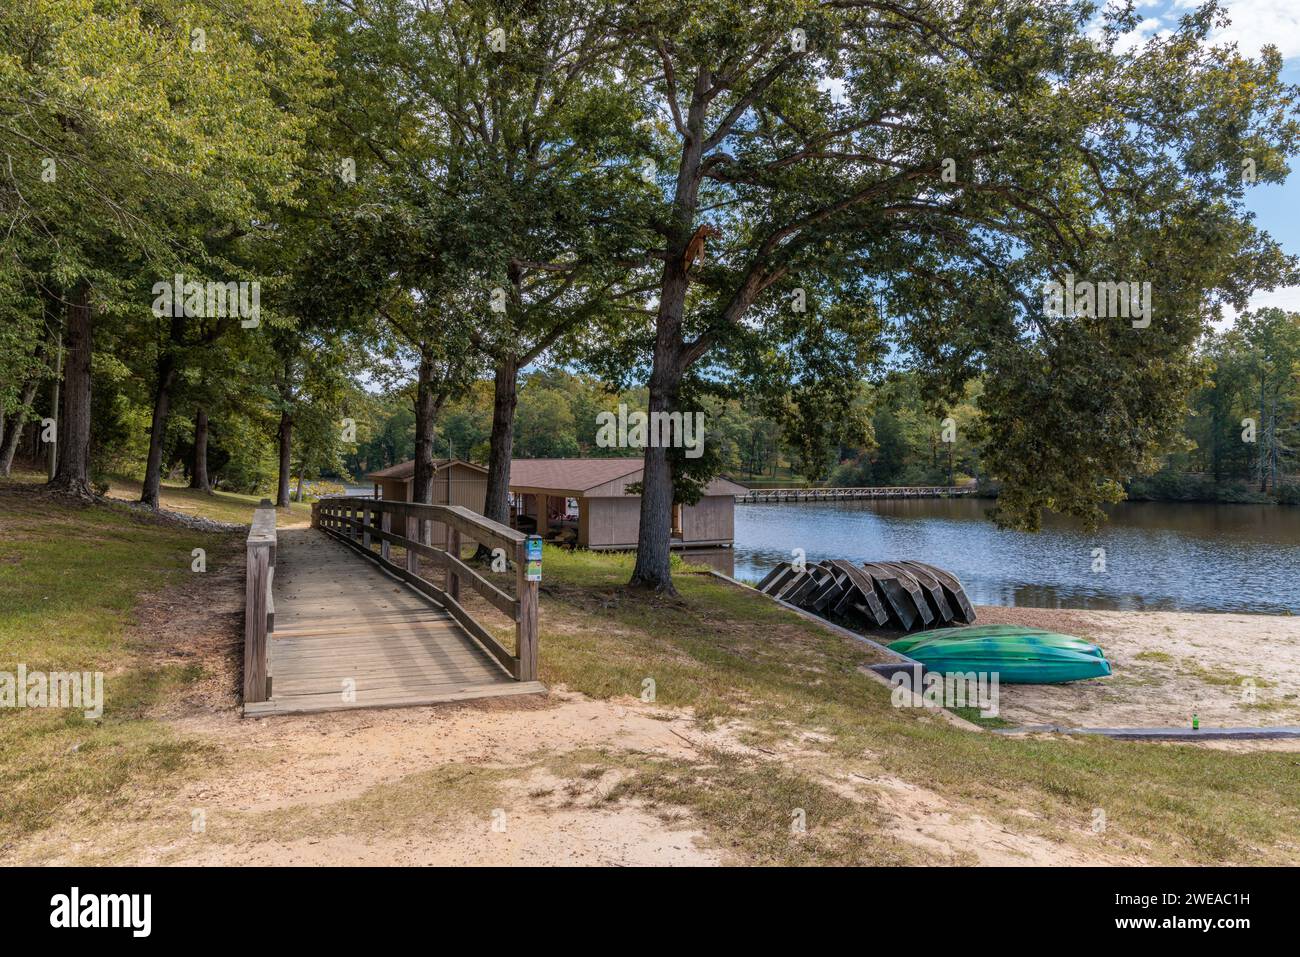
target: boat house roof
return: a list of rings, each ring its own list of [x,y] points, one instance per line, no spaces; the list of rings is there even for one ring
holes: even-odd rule
[[[515,492],[560,495],[577,498],[622,497],[627,486],[642,479],[643,458],[624,458],[514,459],[511,466],[510,489]],[[743,494],[748,489],[726,479],[715,478],[704,491],[706,496]]]
[[[374,481],[388,479],[396,479],[405,480],[413,478],[415,464],[413,459],[386,468],[365,474],[366,481]],[[434,460],[434,474],[451,465],[459,465],[486,474],[487,470],[485,467],[458,459],[448,459],[444,458]]]

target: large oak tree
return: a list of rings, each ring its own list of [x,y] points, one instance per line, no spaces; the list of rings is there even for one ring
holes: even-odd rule
[[[1294,265],[1245,214],[1243,169],[1268,182],[1282,179],[1297,137],[1293,90],[1280,82],[1277,51],[1252,59],[1206,39],[1220,13],[1211,5],[1187,14],[1172,33],[1125,51],[1117,39],[1136,24],[1133,10],[1060,0],[782,0],[682,5],[654,0],[618,9],[630,78],[645,85],[648,115],[657,121],[664,201],[656,222],[664,241],[649,388],[650,412],[675,412],[690,373],[721,360],[720,348],[780,321],[797,291],[826,284],[873,293],[883,300],[896,353],[930,374],[937,392],[955,397],[962,380],[982,372],[987,465],[1003,482],[998,519],[1032,528],[1044,507],[1095,519],[1126,476],[1148,468],[1180,424],[1193,374],[1191,346],[1222,300],[1241,305],[1252,289],[1294,280]],[[673,459],[663,447],[648,447],[634,583],[669,589],[670,515],[674,484]],[[1150,282],[1154,314],[1145,328],[1120,318],[1045,315],[1042,288],[1069,275],[1076,281]],[[707,266],[695,254],[704,237]]]

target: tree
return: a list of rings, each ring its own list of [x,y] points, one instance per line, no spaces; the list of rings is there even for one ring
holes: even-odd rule
[[[636,288],[627,251],[635,246],[639,217],[627,213],[647,192],[636,173],[610,161],[635,140],[633,91],[617,81],[616,65],[622,50],[609,34],[604,4],[590,0],[562,0],[542,6],[490,0],[450,0],[414,6],[390,0],[365,6],[334,4],[340,48],[366,53],[343,58],[360,89],[383,100],[378,110],[351,117],[349,123],[381,170],[384,216],[404,213],[411,222],[440,222],[436,259],[428,231],[410,233],[445,278],[439,293],[428,297],[432,317],[446,317],[452,290],[464,313],[472,349],[493,365],[494,389],[486,516],[505,523],[519,372],[569,336],[610,315],[614,304]],[[431,429],[417,440],[417,496],[422,486],[422,450],[431,446]],[[410,327],[407,341],[427,341],[441,337]]]
[[[1256,466],[1259,492],[1278,491],[1279,479],[1288,460],[1293,459],[1298,448],[1292,443],[1298,430],[1295,423],[1300,407],[1300,315],[1275,308],[1267,308],[1238,317],[1237,326],[1245,352],[1245,370],[1253,381],[1258,425],[1256,439],[1258,450]]]
[[[1004,482],[997,512],[1001,522],[1033,529],[1044,506],[1098,521],[1101,504],[1122,494],[1117,479],[1155,466],[1154,454],[1177,430],[1192,381],[1190,352],[1205,319],[1225,299],[1240,306],[1251,289],[1291,280],[1296,265],[1252,226],[1242,208],[1244,160],[1266,181],[1279,181],[1297,140],[1293,90],[1278,80],[1282,60],[1273,49],[1255,61],[1207,43],[1217,10],[1209,5],[1184,16],[1176,30],[1125,53],[1116,41],[1137,22],[1132,8],[1109,8],[1099,40],[1087,33],[1096,7],[1062,0],[969,0],[959,3],[847,0],[697,5],[688,13],[665,0],[622,10],[621,32],[634,47],[626,69],[652,92],[665,201],[656,221],[664,241],[649,384],[651,413],[676,410],[688,373],[744,330],[772,321],[809,284],[884,298],[897,348],[956,398],[962,382],[982,370],[986,465]],[[647,447],[635,583],[671,590],[668,536],[675,475],[666,449]],[[1113,317],[1047,315],[1041,292],[1047,281],[1148,281],[1157,292],[1149,326]]]
[[[18,227],[6,233],[3,267],[19,284],[51,290],[66,306],[66,360],[60,420],[60,456],[52,488],[87,497],[91,436],[91,363],[97,323],[144,312],[151,302],[141,292],[188,260],[185,247],[197,222],[250,223],[262,201],[282,199],[293,192],[295,162],[305,124],[293,109],[309,97],[320,76],[320,51],[310,39],[310,13],[304,3],[275,0],[235,0],[198,11],[186,0],[140,0],[132,5],[99,0],[15,0],[0,13],[0,107],[6,118],[0,137],[15,201],[3,205]],[[154,436],[162,435],[167,412],[167,389],[159,389]]]

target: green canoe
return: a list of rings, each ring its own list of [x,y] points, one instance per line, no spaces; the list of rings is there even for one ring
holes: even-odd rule
[[[920,662],[929,669],[946,673],[961,672],[998,673],[1000,683],[1054,683],[1106,676],[1112,672],[1099,647],[1082,639],[1045,630],[1018,626],[985,625],[934,630],[915,634],[889,644],[890,649]]]

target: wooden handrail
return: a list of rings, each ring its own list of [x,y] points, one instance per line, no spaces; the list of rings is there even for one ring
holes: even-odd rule
[[[273,627],[274,606],[272,592],[277,539],[275,510],[265,498],[262,506],[255,510],[246,544],[246,591],[244,661],[244,703],[267,701],[270,695],[267,662],[267,648],[268,634]]]
[[[537,677],[538,627],[538,582],[526,580],[526,535],[461,506],[438,505],[353,497],[322,498],[313,509],[313,524],[364,554],[439,603],[520,681],[534,681]],[[459,558],[462,536],[503,551],[516,565],[516,593],[513,597]],[[512,653],[464,609],[459,601],[462,580],[516,623],[516,647]],[[445,524],[451,532],[447,550],[421,541],[420,524],[429,521]],[[447,573],[445,590],[419,575],[418,556],[426,557]],[[407,557],[404,567],[389,560],[389,545],[404,547]],[[381,546],[377,553],[371,546],[375,541]],[[395,525],[404,533],[392,531]]]

